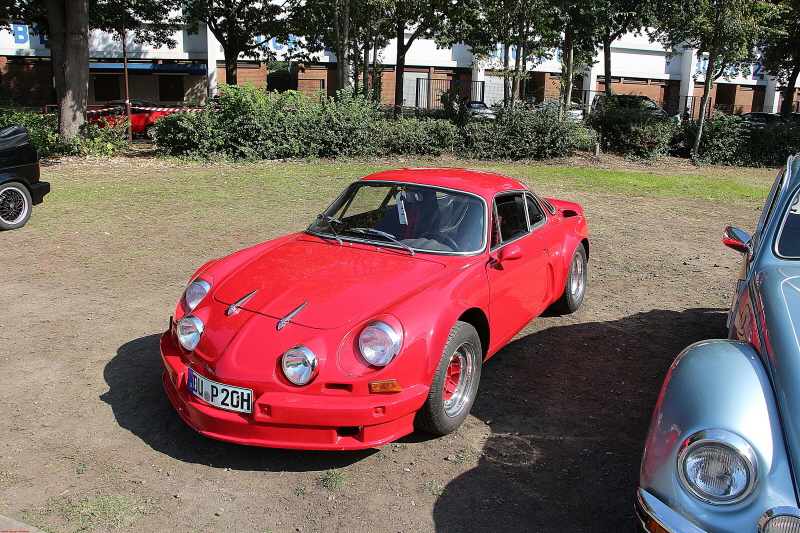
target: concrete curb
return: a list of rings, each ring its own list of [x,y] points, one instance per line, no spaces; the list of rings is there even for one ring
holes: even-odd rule
[[[0,533],[45,533],[40,530],[18,521],[0,515]]]

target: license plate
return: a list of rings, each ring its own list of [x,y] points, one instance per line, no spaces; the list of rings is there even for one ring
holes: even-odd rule
[[[188,388],[193,394],[207,403],[219,408],[232,411],[247,413],[252,413],[252,397],[253,393],[251,389],[236,387],[222,384],[208,379],[196,373],[190,368],[188,371]]]

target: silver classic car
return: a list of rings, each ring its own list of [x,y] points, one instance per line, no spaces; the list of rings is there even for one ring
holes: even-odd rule
[[[730,226],[724,231],[723,244],[744,254],[737,289],[728,318],[729,339],[697,342],[683,351],[670,367],[656,405],[643,454],[636,505],[640,530],[652,533],[779,533],[800,533],[800,320],[800,155],[791,157],[776,179],[753,236]]]

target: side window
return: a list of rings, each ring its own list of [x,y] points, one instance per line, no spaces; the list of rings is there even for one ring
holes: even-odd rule
[[[495,199],[494,212],[494,218],[492,236],[492,247],[514,239],[528,233],[528,224],[524,198],[522,194],[514,194],[510,195],[500,196]]]
[[[777,254],[782,257],[795,259],[800,257],[800,190],[795,195],[789,209],[786,214],[779,235],[777,246]]]
[[[526,195],[525,198],[527,207],[528,217],[529,223],[531,228],[534,227],[545,220],[545,216],[541,208],[538,203],[530,196]]]

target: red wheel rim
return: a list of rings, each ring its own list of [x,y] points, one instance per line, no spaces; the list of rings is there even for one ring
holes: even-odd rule
[[[461,358],[457,356],[454,356],[448,365],[444,382],[443,393],[443,398],[445,401],[451,399],[454,394],[458,389],[458,386],[461,380],[462,368]]]

